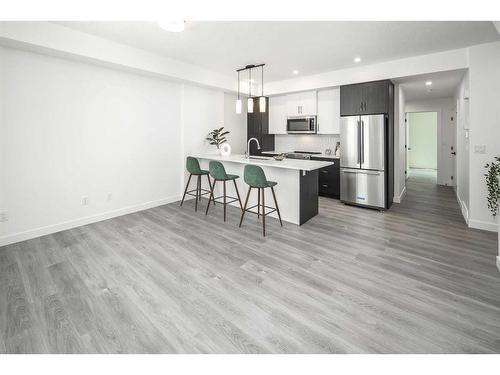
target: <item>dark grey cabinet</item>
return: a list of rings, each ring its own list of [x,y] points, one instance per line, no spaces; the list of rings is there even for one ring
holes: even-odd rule
[[[341,86],[340,91],[340,116],[389,113],[389,91],[392,84],[389,80],[384,80],[351,85]]]
[[[340,163],[339,159],[335,159],[316,157],[312,157],[311,160],[315,160],[328,161],[333,163],[333,165],[319,169],[318,177],[319,187],[319,195],[339,199],[340,197]]]
[[[260,112],[259,102],[259,98],[254,98],[254,109],[253,113],[247,113],[247,139],[254,138],[258,139],[262,150],[258,150],[256,142],[251,142],[250,147],[250,155],[261,155],[261,152],[274,150],[275,146],[275,137],[273,134],[269,134],[269,99],[266,97],[266,112]]]

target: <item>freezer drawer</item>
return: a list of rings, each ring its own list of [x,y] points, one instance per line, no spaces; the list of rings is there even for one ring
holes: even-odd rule
[[[349,169],[341,168],[341,200],[347,203],[352,203],[374,207],[385,208],[385,175],[383,171],[371,171],[355,169]]]

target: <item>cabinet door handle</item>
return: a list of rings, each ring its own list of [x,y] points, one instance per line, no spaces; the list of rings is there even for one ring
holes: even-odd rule
[[[328,173],[328,171],[327,170],[323,170],[320,172],[324,173]]]
[[[323,184],[322,187],[326,187],[327,189],[328,185],[327,184]]]

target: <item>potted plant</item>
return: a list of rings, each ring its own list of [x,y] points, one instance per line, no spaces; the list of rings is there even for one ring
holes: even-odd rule
[[[224,137],[231,132],[224,130],[224,127],[221,127],[217,129],[214,129],[210,132],[208,134],[206,138],[207,141],[209,141],[210,145],[215,145],[217,149],[215,152],[220,153],[220,146],[228,140]]]
[[[492,213],[493,217],[497,215],[499,211],[500,195],[500,187],[499,183],[500,169],[500,157],[495,157],[495,161],[491,163],[486,164],[485,167],[487,169],[487,173],[485,174],[488,193],[487,199],[488,203],[488,207]]]

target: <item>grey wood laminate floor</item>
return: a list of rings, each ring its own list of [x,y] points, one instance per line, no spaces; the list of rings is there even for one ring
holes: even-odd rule
[[[281,229],[276,220],[268,218],[267,238],[262,238],[259,220],[253,214],[246,218],[242,229],[238,228],[239,210],[230,206],[226,224],[222,220],[222,207],[215,207],[206,218],[203,207],[195,214],[192,200],[181,207],[175,203],[0,248],[0,352],[15,353],[487,353],[500,352],[500,274],[495,266],[496,234],[466,228],[452,189],[423,182],[413,178],[408,181],[408,193],[405,201],[385,213],[343,205],[339,201],[320,198],[320,214],[301,227],[285,223]]]

